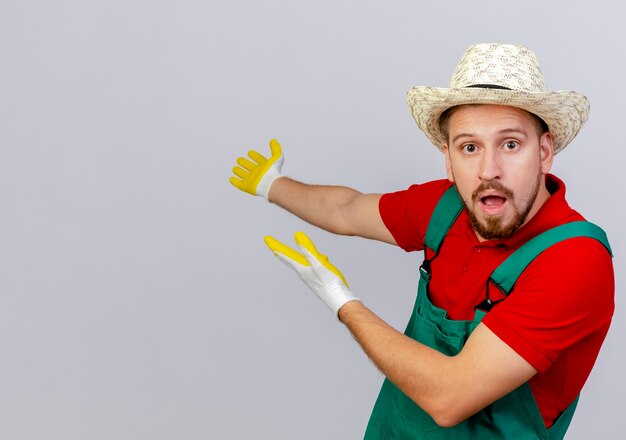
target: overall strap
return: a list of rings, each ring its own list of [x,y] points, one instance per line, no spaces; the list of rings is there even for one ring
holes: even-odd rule
[[[581,237],[587,237],[595,239],[601,243],[612,256],[612,252],[605,232],[599,227],[589,222],[583,221],[577,221],[575,222],[567,223],[548,230],[530,240],[508,257],[502,264],[497,267],[491,275],[489,281],[493,282],[506,296],[510,293],[518,277],[534,259],[546,249],[551,246],[568,238]]]
[[[463,204],[455,187],[451,186],[442,196],[436,206],[429,222],[425,238],[425,246],[432,250],[436,256],[438,254],[442,243],[449,229],[453,225],[463,208]]]

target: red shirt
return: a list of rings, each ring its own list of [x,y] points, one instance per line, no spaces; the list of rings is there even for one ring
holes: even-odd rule
[[[614,309],[614,278],[611,257],[603,245],[596,240],[587,237],[569,239],[552,246],[537,257],[520,276],[508,298],[494,307],[481,321],[539,372],[529,383],[546,426],[550,427],[579,393],[589,375],[609,327]],[[449,231],[438,255],[432,262],[432,277],[429,287],[432,303],[448,311],[449,319],[468,320],[473,318],[475,306],[485,299],[485,283],[492,271],[515,250],[531,238],[558,225],[585,219],[570,207],[565,200],[565,184],[550,174],[546,183],[551,196],[534,217],[511,237],[502,240],[478,241],[465,209]],[[407,251],[423,250],[426,230],[434,208],[442,195],[452,184],[446,180],[440,180],[413,186],[406,190],[383,195],[378,206],[382,219],[400,247]],[[489,293],[498,292],[492,288]]]

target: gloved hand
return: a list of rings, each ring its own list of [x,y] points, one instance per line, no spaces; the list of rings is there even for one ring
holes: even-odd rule
[[[265,236],[265,242],[276,257],[296,272],[305,283],[329,308],[337,316],[339,309],[348,302],[354,300],[359,300],[350,290],[342,273],[329,261],[327,256],[320,254],[311,240],[302,232],[296,232],[295,239],[301,253],[289,247],[270,236]]]
[[[253,150],[249,151],[248,155],[251,160],[240,156],[237,160],[237,165],[233,169],[234,176],[229,179],[230,183],[237,188],[250,194],[262,196],[268,201],[269,188],[276,179],[281,176],[281,170],[284,160],[280,144],[274,138],[270,142],[271,157],[268,159],[259,153]]]

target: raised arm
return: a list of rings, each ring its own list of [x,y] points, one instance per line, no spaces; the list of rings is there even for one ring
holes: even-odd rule
[[[250,194],[261,196],[307,222],[335,234],[358,236],[393,244],[397,243],[382,221],[378,206],[381,194],[364,194],[348,187],[306,184],[281,175],[281,171],[284,157],[280,144],[275,140],[270,141],[271,156],[267,158],[255,151],[250,151],[247,158],[241,157],[237,159],[238,166],[233,169],[234,176],[230,180],[235,187]]]

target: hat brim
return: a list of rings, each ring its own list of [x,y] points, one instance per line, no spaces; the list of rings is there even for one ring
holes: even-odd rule
[[[585,96],[573,91],[561,91],[538,93],[520,91],[483,88],[457,88],[413,87],[407,94],[407,101],[416,123],[434,145],[440,150],[447,141],[442,134],[439,121],[442,113],[452,107],[468,104],[491,104],[509,106],[520,108],[538,116],[546,122],[552,135],[555,154],[559,152],[572,141],[588,118],[590,107],[589,101]]]

